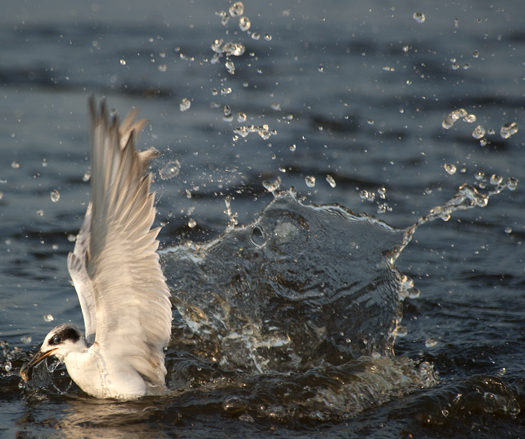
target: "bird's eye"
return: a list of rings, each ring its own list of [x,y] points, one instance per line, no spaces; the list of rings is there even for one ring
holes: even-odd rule
[[[56,335],[52,340],[52,344],[58,344],[62,341],[61,340],[60,336]]]

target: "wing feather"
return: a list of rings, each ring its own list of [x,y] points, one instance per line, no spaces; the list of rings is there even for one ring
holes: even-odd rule
[[[159,154],[153,149],[142,152],[135,151],[135,139],[148,121],[144,120],[134,121],[139,110],[133,109],[120,125],[116,116],[110,124],[106,104],[102,102],[99,114],[92,98],[90,104],[91,126],[91,202],[74,251],[68,258],[68,266],[80,300],[86,326],[86,334],[96,334],[95,341],[103,351],[128,363],[155,385],[163,384],[165,373],[163,348],[167,346],[171,333],[171,308],[169,291],[159,263],[157,235],[160,229],[151,229],[155,217],[154,194],[150,192],[151,174],[144,175],[150,160]]]

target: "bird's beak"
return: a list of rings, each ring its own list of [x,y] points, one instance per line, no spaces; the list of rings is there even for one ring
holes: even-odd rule
[[[44,352],[40,351],[32,358],[30,362],[26,363],[20,370],[20,374],[23,380],[27,382],[31,379],[32,371],[35,366],[42,361],[54,353],[58,348],[57,348]]]

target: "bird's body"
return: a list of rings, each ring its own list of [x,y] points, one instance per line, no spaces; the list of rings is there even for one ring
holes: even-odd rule
[[[68,268],[80,301],[85,323],[85,335],[73,325],[65,324],[54,328],[46,337],[39,352],[21,371],[22,378],[29,380],[31,368],[52,354],[64,363],[71,377],[85,392],[98,398],[134,399],[141,396],[166,393],[163,349],[167,346],[171,333],[171,313],[170,294],[159,264],[157,235],[160,229],[151,229],[155,217],[154,194],[149,192],[151,176],[145,172],[150,160],[158,154],[156,150],[135,151],[135,140],[145,124],[146,120],[134,121],[137,112],[132,110],[120,125],[116,117],[109,123],[105,104],[102,102],[100,114],[96,110],[92,99],[90,103],[91,123],[91,200],[73,252],[68,256]]]

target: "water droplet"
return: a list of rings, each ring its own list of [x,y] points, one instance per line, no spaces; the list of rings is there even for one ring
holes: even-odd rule
[[[90,176],[90,171],[88,171],[84,174],[83,179],[83,181],[86,182],[90,180],[91,174]]]
[[[465,70],[468,70],[470,68],[470,64],[469,63],[465,63],[467,64],[464,64],[462,68]]]
[[[315,187],[316,180],[315,177],[311,176],[306,176],[305,179],[306,185],[309,187]]]
[[[179,174],[181,166],[180,162],[177,160],[176,160],[168,162],[159,172],[159,175],[162,180],[166,180],[175,177]]]
[[[67,237],[68,241],[71,242],[75,242],[76,240],[76,235],[72,234],[69,234]]]
[[[229,42],[224,45],[222,49],[219,53],[222,52],[227,56],[240,56],[244,54],[245,50],[245,46],[239,43],[235,43]]]
[[[504,139],[506,139],[518,132],[518,126],[516,122],[510,122],[503,125],[500,130],[500,136]]]
[[[374,121],[370,119],[368,119],[367,122],[369,125],[373,125],[374,123]]]
[[[420,12],[415,12],[413,15],[413,19],[420,23],[420,24],[424,22],[426,18],[424,14]]]
[[[430,348],[436,346],[438,342],[435,338],[428,338],[425,342],[425,346],[428,348]]]
[[[272,109],[276,111],[281,111],[281,107],[279,103],[272,103],[271,106]]]
[[[22,343],[27,344],[31,343],[32,339],[32,337],[30,336],[25,336],[21,337],[21,339]]]
[[[476,121],[476,116],[473,114],[469,114],[463,118],[463,121],[468,123],[472,123]]]
[[[244,6],[242,2],[237,2],[230,6],[229,11],[229,12],[232,17],[239,16],[243,15],[244,11]]]
[[[403,50],[404,53],[407,53],[409,51],[409,47],[408,45],[404,45],[402,50]]]
[[[42,210],[37,210],[37,215],[42,216],[44,215],[44,211]]]
[[[252,423],[255,422],[253,417],[251,415],[247,414],[241,414],[238,419],[241,421],[246,422]]]
[[[55,203],[59,201],[60,197],[60,194],[58,190],[52,190],[50,194],[51,201]]]
[[[270,41],[272,40],[272,36],[268,34],[265,34],[264,38],[266,41]]]
[[[241,112],[238,113],[237,114],[237,121],[240,123],[244,122],[248,119],[245,113]],[[244,135],[243,137],[245,137]]]
[[[474,130],[472,133],[472,137],[476,139],[480,139],[483,138],[486,132],[483,126],[479,125],[474,129]]]
[[[442,127],[445,129],[449,129],[453,127],[454,123],[448,118],[442,122]]]
[[[54,318],[51,314],[46,314],[48,315],[44,315],[43,318],[45,322],[51,322],[55,319]]]
[[[293,144],[289,145],[289,147],[290,151],[294,152],[296,149],[296,144]]]
[[[450,175],[456,174],[455,173],[457,169],[456,166],[452,164],[446,164],[448,163],[444,164],[444,168],[446,172]]]
[[[504,231],[506,234],[511,234],[512,232],[512,228],[510,227],[506,227]]]
[[[18,162],[14,161],[12,162],[11,163],[11,167],[14,169],[19,169],[20,165]]]
[[[166,72],[167,70],[167,66],[166,64],[162,64],[158,66],[158,70],[161,72]]]
[[[6,372],[10,372],[12,368],[12,363],[8,360],[7,360],[4,365],[4,370],[5,368]]]
[[[480,138],[480,146],[484,147],[485,146],[488,144],[488,140],[486,138],[482,138],[481,140]]]
[[[124,66],[125,64],[126,66],[126,61],[123,59],[121,59],[120,62],[120,64]]]
[[[503,177],[495,174],[493,174],[490,178],[490,184],[494,185],[498,185],[502,183],[503,181]]]
[[[189,99],[185,98],[181,100],[180,105],[180,111],[183,112],[187,110],[191,107],[191,102]]]
[[[192,198],[192,194],[191,194],[190,190],[187,189],[185,190],[186,196],[189,200],[190,199]]]
[[[268,191],[273,193],[274,192],[280,188],[281,182],[281,178],[279,175],[276,180],[273,182],[263,181],[262,186]]]
[[[478,58],[479,56],[479,52],[476,50],[475,50],[472,55],[474,59],[475,58]]]
[[[232,91],[231,87],[226,87],[222,89],[221,90],[221,95],[227,95],[232,93]]]
[[[405,326],[399,325],[396,329],[396,334],[397,336],[402,337],[406,336],[408,333],[407,329]]]
[[[241,31],[245,31],[249,30],[251,26],[251,22],[248,17],[247,17],[244,16],[239,19],[239,26],[241,30]]]
[[[336,183],[334,178],[329,173],[326,177],[326,180],[332,188],[336,187]]]
[[[259,40],[260,38],[260,34],[256,32],[254,32],[253,34],[252,32],[251,38],[255,40]]]
[[[42,167],[47,167],[48,163],[46,159],[44,158],[42,162]]]
[[[196,227],[197,223],[193,218],[190,218],[188,221],[188,225],[191,229],[192,228]]]
[[[517,187],[518,181],[520,181],[516,178],[515,178],[512,177],[507,179],[506,185],[509,190],[514,191]]]
[[[454,70],[458,70],[460,67],[461,66],[457,63],[453,63],[451,67],[453,71]]]
[[[235,66],[233,62],[231,61],[226,61],[225,64],[225,66],[229,73],[233,75],[235,72]]]

